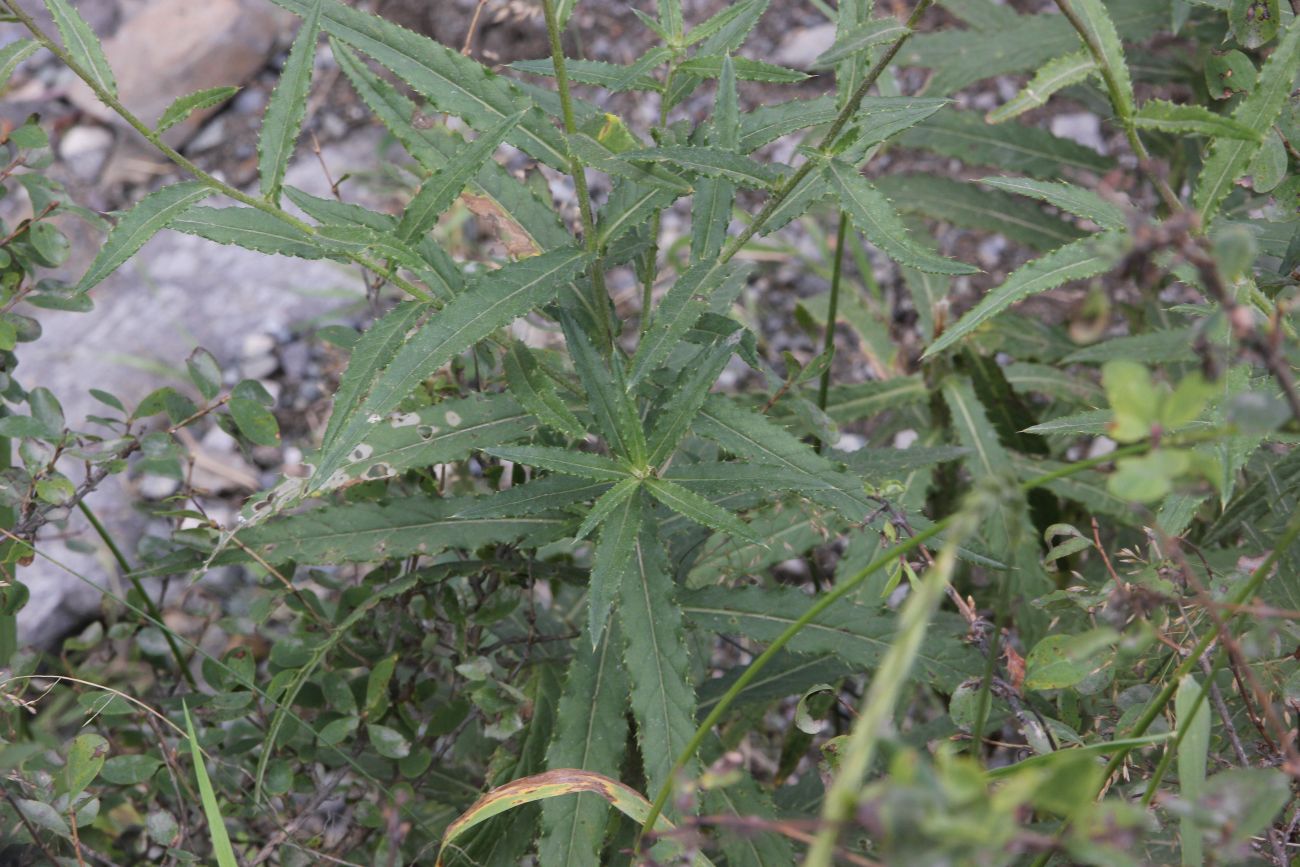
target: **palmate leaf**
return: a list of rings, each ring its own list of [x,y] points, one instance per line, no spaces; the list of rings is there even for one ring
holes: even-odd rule
[[[616,777],[619,772],[625,749],[627,728],[625,711],[629,689],[620,656],[623,639],[616,624],[611,624],[593,650],[584,635],[575,645],[556,716],[563,722],[557,727],[547,754],[548,769],[572,768]],[[541,867],[567,867],[574,864],[597,863],[606,827],[607,803],[595,795],[583,793],[574,798],[548,799],[543,803],[538,857]]]
[[[619,588],[619,619],[625,643],[624,662],[631,688],[631,703],[649,791],[654,791],[671,782],[670,774],[673,764],[695,732],[695,700],[681,610],[674,599],[675,583],[654,524],[645,519],[631,541],[633,552]],[[692,761],[684,771],[693,778],[698,772],[698,764]]]
[[[546,446],[489,447],[483,451],[498,458],[551,471],[598,481],[617,482],[629,478],[630,474],[625,465],[602,455]]]
[[[638,492],[624,500],[606,516],[601,525],[593,559],[588,596],[588,632],[594,648],[600,640],[612,607],[632,573],[640,567],[637,539],[642,521],[642,495]],[[624,629],[636,629],[624,619]]]
[[[243,207],[213,208],[194,205],[169,222],[168,229],[197,236],[224,245],[234,245],[261,253],[307,259],[319,259],[328,255],[328,251],[322,248],[307,233],[276,217],[253,208]]]
[[[1117,261],[1122,253],[1120,233],[1106,232],[1071,243],[1025,265],[1011,274],[1002,285],[992,290],[971,310],[927,348],[923,357],[930,357],[958,343],[985,322],[1017,302],[1032,295],[1055,288],[1069,281],[1088,278],[1107,270]]]
[[[453,203],[470,180],[478,174],[484,163],[491,159],[496,149],[523,117],[524,113],[520,112],[506,118],[494,127],[480,135],[468,149],[459,155],[451,164],[436,172],[422,184],[403,214],[397,230],[398,239],[409,243],[428,232],[443,212]]]
[[[645,479],[645,488],[662,504],[695,522],[714,530],[762,544],[762,540],[735,515],[693,492],[666,479]]]
[[[230,86],[220,86],[202,90],[177,98],[165,109],[156,126],[157,132],[161,133],[182,122],[195,112],[205,110],[224,103],[238,92],[239,88]]]
[[[465,146],[463,139],[441,126],[415,125],[412,120],[419,115],[416,105],[400,93],[390,84],[372,73],[356,55],[335,39],[330,44],[335,58],[362,100],[416,161],[427,171],[435,171],[447,166]],[[523,237],[508,245],[517,256],[516,247],[529,246],[532,253],[570,243],[569,231],[560,223],[550,203],[541,201],[531,190],[494,161],[487,161],[476,177],[472,188],[475,195],[487,198],[492,219],[502,224],[501,230],[509,235],[516,232]]]
[[[65,49],[72,58],[89,76],[92,83],[111,96],[117,97],[116,82],[99,40],[87,22],[68,0],[45,0],[46,7],[49,11],[62,38]]]
[[[344,457],[364,438],[366,429],[389,412],[425,378],[455,356],[504,325],[551,299],[562,285],[573,279],[588,263],[586,252],[571,246],[506,265],[500,269],[474,277],[464,291],[434,315],[415,334],[401,344],[388,365],[373,381],[360,405],[341,417],[336,427],[333,418],[323,444],[317,474],[325,479],[341,465]]]
[[[1261,71],[1257,86],[1237,107],[1231,116],[1233,120],[1263,136],[1274,124],[1292,88],[1297,66],[1300,62],[1300,15],[1289,25]],[[1194,203],[1203,225],[1211,222],[1234,184],[1246,171],[1252,159],[1260,149],[1260,142],[1217,137],[1196,181]]]
[[[1234,138],[1257,142],[1262,139],[1260,132],[1227,116],[1215,113],[1200,105],[1188,104],[1177,104],[1163,100],[1153,99],[1145,101],[1135,116],[1136,126],[1140,129],[1177,134],[1211,137]]]
[[[322,29],[332,36],[362,51],[389,69],[441,111],[460,116],[474,129],[487,129],[520,111],[532,108],[532,102],[513,83],[453,49],[380,18],[350,7],[337,0],[320,0],[322,4]],[[539,110],[531,110],[508,138],[510,142],[553,168],[568,171],[568,158],[561,134],[548,117]],[[272,0],[279,6],[305,17],[316,0]]]
[[[507,394],[489,394],[445,401],[407,413],[395,413],[370,428],[365,438],[349,456],[349,461],[322,484],[327,489],[353,481],[391,477],[410,469],[466,459],[474,452],[490,446],[505,444],[526,438],[536,430],[537,420]]]
[[[597,425],[614,455],[636,466],[643,466],[647,457],[646,439],[636,405],[623,374],[621,357],[616,353],[609,359],[602,358],[584,331],[572,316],[562,310],[561,321],[570,353],[576,371],[588,397],[588,404]]]
[[[584,426],[559,396],[553,383],[541,369],[538,361],[530,349],[521,341],[513,341],[502,359],[510,393],[539,420],[550,427],[572,438],[582,438],[586,433]]]
[[[828,68],[873,46],[893,42],[910,33],[910,29],[900,22],[891,18],[867,20],[838,36],[834,44],[814,61],[813,69]]]
[[[1043,65],[1015,97],[985,116],[989,123],[1002,123],[1028,111],[1045,105],[1052,95],[1064,88],[1082,82],[1099,69],[1096,61],[1086,49],[1059,57]]]
[[[464,501],[417,496],[381,504],[365,503],[332,506],[270,521],[239,533],[237,538],[260,558],[272,564],[294,561],[304,563],[376,562],[394,558],[436,553],[449,548],[469,549],[526,538],[533,544],[561,538],[572,524],[569,518],[548,515],[502,518],[455,518],[464,505]],[[239,548],[229,548],[216,558],[216,563],[247,562],[252,556]]]
[[[938,256],[913,242],[890,201],[864,178],[855,167],[838,160],[830,160],[825,173],[835,190],[842,205],[851,216],[855,227],[861,230],[868,240],[896,261],[927,272],[949,274],[963,274],[978,273],[978,268]]]
[[[1114,164],[1111,159],[1071,140],[1056,137],[1046,130],[1017,124],[990,125],[974,112],[946,111],[939,113],[903,134],[899,142],[904,146],[928,150],[961,160],[970,165],[988,165],[1040,178],[1057,179],[1066,168],[1098,173],[1106,172]]]
[[[810,550],[827,542],[836,533],[845,529],[847,523],[835,513],[789,500],[773,504],[769,502],[751,513],[750,528],[764,538],[761,544],[736,537],[710,536],[702,532],[684,537],[691,548],[686,586],[692,588],[719,585],[757,574],[781,562],[806,555]],[[664,531],[676,528],[672,522],[680,523],[674,518],[661,525]]]
[[[1103,229],[1123,230],[1127,228],[1128,222],[1123,210],[1091,190],[1064,182],[1053,182],[1004,177],[987,177],[979,180],[980,184],[1038,199],[1068,212],[1092,221]]]
[[[85,293],[97,285],[133,255],[154,235],[198,201],[211,195],[212,190],[200,182],[181,182],[160,189],[140,200],[119,219],[77,286],[77,293]]]
[[[700,629],[748,638],[758,642],[770,641],[801,616],[816,600],[794,589],[764,589],[752,588],[707,588],[683,594],[682,610],[689,622]],[[853,664],[874,670],[890,647],[897,624],[897,617],[875,615],[863,606],[843,601],[836,604],[794,637],[787,646],[792,651],[809,654],[833,654]],[[917,662],[915,678],[947,691],[982,671],[983,662],[978,650],[964,642],[965,624],[956,614],[940,613]]]
[[[277,85],[268,101],[258,145],[260,189],[263,196],[273,203],[278,203],[285,172],[296,145],[305,115],[320,28],[323,0],[312,0],[310,9],[294,41]]]

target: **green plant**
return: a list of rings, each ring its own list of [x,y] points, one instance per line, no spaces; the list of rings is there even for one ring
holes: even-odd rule
[[[517,864],[657,863],[1131,863],[1236,859],[1262,834],[1275,854],[1294,844],[1287,771],[1296,773],[1294,624],[1300,551],[1296,299],[1299,22],[1275,1],[1057,0],[1060,14],[1023,14],[989,0],[940,0],[964,26],[931,30],[931,0],[896,18],[867,0],[843,0],[833,12],[838,38],[817,64],[833,73],[834,93],[742,110],[740,82],[798,83],[808,76],[739,54],[768,3],[742,0],[688,29],[678,0],[637,15],[658,41],[628,67],[562,56],[572,2],[541,2],[552,56],[497,74],[462,54],[335,0],[272,0],[304,19],[264,118],[257,195],[229,186],[162,142],[161,131],[229,92],[182,96],[154,127],[124,107],[94,34],[66,0],[45,0],[62,38],[44,32],[19,0],[0,0],[33,37],[0,50],[0,72],[44,46],[190,179],[155,191],[118,216],[87,274],[72,288],[31,279],[61,258],[56,205],[39,173],[45,138],[35,120],[8,134],[14,161],[2,179],[26,186],[34,217],[4,235],[2,350],[36,334],[17,302],[88,309],[91,290],[164,228],[273,254],[357,263],[400,298],[362,334],[342,337],[352,353],[310,473],[254,497],[231,528],[182,503],[170,513],[191,523],[130,561],[87,511],[134,590],[116,603],[129,618],[68,642],[61,661],[15,652],[9,624],[7,699],[40,715],[6,714],[1,760],[16,780],[1,817],[48,854],[232,862]],[[211,417],[252,445],[279,441],[268,397],[249,381],[223,393],[219,361],[199,350],[187,366],[199,402],[168,387],[130,412],[109,394],[108,436],[69,430],[53,394],[6,379],[0,435],[20,441],[21,466],[5,471],[7,616],[24,601],[16,565],[42,554],[37,533],[133,459],[179,472],[174,433]],[[398,216],[286,187],[321,35],[355,92],[411,158],[420,183]],[[762,335],[731,313],[756,268],[743,256],[795,223],[835,225],[826,296],[799,308],[820,351],[775,367]],[[244,610],[217,612],[228,633],[274,638],[263,656],[242,645],[217,658],[167,623],[138,578],[238,564],[265,581]],[[1003,236],[1033,253],[958,317],[947,313],[956,282],[977,275],[925,221]],[[463,195],[498,220],[504,255],[457,262],[430,233]],[[1018,119],[1065,97],[1114,124],[1119,160]],[[42,666],[78,666],[59,686],[119,678],[96,652],[112,642],[149,662],[129,691],[31,693]],[[574,184],[577,225],[492,157],[504,142]],[[658,96],[659,124],[645,132],[581,99],[575,85]],[[879,175],[880,157],[912,151],[1008,173],[966,182],[939,173]],[[984,116],[958,108],[953,93],[996,75],[1032,73],[1022,92]],[[879,379],[836,383],[837,326],[851,327]],[[1086,303],[1047,325],[1016,304],[1089,282]],[[888,262],[916,328],[890,327],[872,267]],[[663,212],[690,199],[688,259],[660,249]],[[560,351],[515,340],[506,327],[527,315],[563,333]],[[713,115],[697,125],[673,112],[701,87],[713,87]],[[198,793],[160,721],[185,721]],[[640,308],[615,307],[607,276],[634,275]],[[738,357],[757,386],[726,394],[715,383]],[[332,797],[346,804],[342,835],[311,824]],[[427,109],[460,117],[476,137],[414,121]],[[765,144],[800,135],[792,166],[763,159]],[[806,589],[773,568],[795,557],[810,571]],[[854,425],[870,447],[839,451],[838,428]],[[1131,67],[1132,48],[1160,35],[1151,63]],[[88,710],[96,732],[59,740]],[[71,457],[88,465],[80,484],[58,469]],[[593,197],[588,171],[608,177],[608,198]],[[931,70],[920,92],[901,67]],[[906,430],[918,445],[889,447]]]

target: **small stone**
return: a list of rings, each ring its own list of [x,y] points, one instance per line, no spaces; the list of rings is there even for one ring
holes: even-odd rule
[[[170,477],[152,474],[146,474],[139,479],[138,488],[140,495],[148,500],[161,501],[176,493],[180,487],[180,481]]]
[[[187,152],[200,152],[214,148],[226,140],[225,124],[222,118],[216,118],[205,126],[189,143],[186,149]]]
[[[241,345],[241,358],[251,358],[270,354],[275,349],[276,343],[275,339],[272,335],[265,333],[253,333],[245,336]]]
[[[799,69],[806,69],[811,67],[817,58],[831,48],[835,41],[836,25],[831,23],[800,29],[787,35],[782,41],[775,54],[775,60],[778,64]]]
[[[100,126],[78,125],[64,133],[59,144],[59,156],[75,175],[84,180],[93,180],[98,176],[110,153],[114,142],[114,136],[110,131]]]
[[[1077,112],[1055,116],[1051,122],[1051,132],[1058,137],[1069,139],[1104,154],[1106,150],[1098,115],[1086,112]]]
[[[238,443],[234,438],[218,425],[212,425],[201,438],[200,443],[202,450],[214,455],[223,454],[234,454],[238,448]]]
[[[239,363],[239,368],[242,378],[247,379],[264,380],[279,368],[279,363],[275,356],[270,354],[241,359]]]

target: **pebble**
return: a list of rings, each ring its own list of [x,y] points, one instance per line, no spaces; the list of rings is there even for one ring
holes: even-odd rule
[[[1059,114],[1051,120],[1050,128],[1053,135],[1071,140],[1104,154],[1107,150],[1101,130],[1100,120],[1096,115],[1085,112]]]
[[[110,131],[100,126],[84,124],[73,127],[63,134],[59,144],[59,155],[72,172],[80,178],[86,180],[92,180],[98,176],[108,157],[114,142],[114,136]]]
[[[139,479],[138,486],[139,493],[146,499],[157,501],[163,500],[177,492],[181,485],[180,480],[165,476],[153,474],[146,474]]]
[[[775,56],[775,63],[798,69],[809,69],[816,59],[830,48],[835,41],[836,25],[831,23],[800,29],[787,35],[777,49]]]

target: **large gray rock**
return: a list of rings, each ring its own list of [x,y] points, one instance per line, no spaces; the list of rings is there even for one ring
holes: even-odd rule
[[[124,19],[113,35],[104,41],[104,50],[116,78],[121,101],[145,122],[154,124],[175,98],[203,89],[226,85],[239,86],[248,81],[267,63],[285,26],[293,19],[263,0],[152,0]],[[68,96],[82,110],[107,122],[121,123],[117,116],[99,102],[88,86],[78,80],[71,85]],[[167,131],[163,138],[175,147],[192,137],[211,110],[194,114],[187,121]]]

